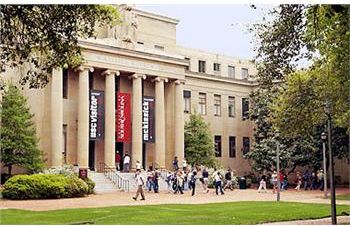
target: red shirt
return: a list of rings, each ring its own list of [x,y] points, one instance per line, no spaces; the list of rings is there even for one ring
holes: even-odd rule
[[[119,153],[117,153],[115,157],[115,161],[117,162],[121,162],[121,157]]]

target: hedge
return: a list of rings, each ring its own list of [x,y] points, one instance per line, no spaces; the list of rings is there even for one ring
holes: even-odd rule
[[[32,175],[18,175],[14,176],[5,182],[4,189],[2,193],[3,198],[10,199],[20,200],[27,199],[53,199],[60,198],[81,197],[86,195],[92,193],[95,185],[89,178],[86,182],[74,175],[48,174],[36,174]]]

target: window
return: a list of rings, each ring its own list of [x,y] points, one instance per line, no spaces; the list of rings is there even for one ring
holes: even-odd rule
[[[191,91],[187,91],[185,90],[183,91],[184,103],[184,112],[187,113],[191,113]]]
[[[230,136],[229,139],[229,157],[231,158],[235,158],[236,156],[236,137],[232,136]]]
[[[156,45],[154,45],[154,48],[157,49],[164,51],[164,46]]]
[[[68,69],[63,69],[63,98],[66,99],[68,98]]]
[[[214,71],[219,72],[220,70],[220,64],[218,63],[214,63],[213,67],[214,69]]]
[[[248,79],[248,69],[246,68],[242,68],[241,71],[242,79]]]
[[[231,117],[235,117],[235,97],[229,96],[228,99],[228,116]]]
[[[228,77],[233,78],[235,78],[235,67],[233,66],[228,66]]]
[[[215,136],[214,141],[215,139],[215,157],[221,157],[222,152],[221,145],[221,136]]]
[[[205,115],[206,113],[206,94],[204,93],[199,93],[199,98],[198,113],[202,115]]]
[[[67,124],[63,124],[63,153],[62,151],[63,157],[63,163],[66,164],[67,162]]]
[[[242,118],[243,120],[248,119],[249,115],[249,98],[242,98]]]
[[[204,61],[199,60],[199,67],[198,71],[201,73],[205,73],[206,70],[205,67],[206,62]]]
[[[219,95],[214,95],[214,115],[217,116],[221,116],[221,96]]]
[[[250,141],[249,137],[243,137],[243,146],[242,150],[243,154],[245,154],[249,152],[250,150]]]

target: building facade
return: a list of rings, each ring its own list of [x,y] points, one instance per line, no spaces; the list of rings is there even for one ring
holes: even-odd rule
[[[253,124],[250,120],[246,120],[249,107],[249,93],[257,86],[253,78],[256,73],[255,65],[251,61],[188,48],[176,45],[176,25],[180,22],[175,19],[139,10],[127,5],[121,5],[121,11],[124,21],[122,25],[111,28],[100,28],[96,39],[79,40],[85,62],[80,68],[57,69],[53,71],[50,83],[42,90],[25,90],[31,110],[34,114],[37,134],[40,139],[39,146],[45,153],[48,166],[59,166],[63,164],[77,164],[81,167],[99,171],[99,166],[102,162],[111,167],[115,167],[115,156],[117,149],[122,156],[128,153],[131,157],[131,166],[135,167],[136,161],[140,161],[144,167],[153,166],[160,168],[170,168],[175,155],[181,161],[184,157],[184,124],[191,113],[201,114],[210,127],[215,142],[216,156],[224,167],[231,167],[240,175],[250,171],[248,161],[243,159],[243,153],[249,151],[252,142]],[[6,72],[11,77],[16,78],[20,72],[20,68]]]

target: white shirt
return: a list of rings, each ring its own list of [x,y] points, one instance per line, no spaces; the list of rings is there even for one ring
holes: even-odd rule
[[[215,181],[218,181],[216,182],[221,181],[221,178],[217,172],[214,177],[215,179]]]
[[[187,167],[187,162],[184,160],[182,164],[184,166],[182,167]]]
[[[124,162],[122,163],[126,164],[129,164],[130,162],[130,157],[129,156],[125,156],[124,158]]]
[[[138,174],[136,177],[136,182],[137,186],[143,186],[144,185],[144,181],[145,181],[143,177],[142,178],[141,174]]]

